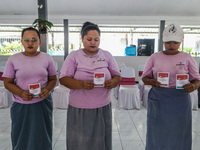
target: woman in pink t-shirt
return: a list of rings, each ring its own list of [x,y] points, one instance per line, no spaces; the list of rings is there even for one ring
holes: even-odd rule
[[[97,25],[89,22],[85,22],[83,26],[81,32],[82,40],[84,48],[73,52],[69,54],[64,62],[61,70],[60,79],[60,83],[66,87],[70,88],[69,105],[67,115],[67,150],[112,150],[112,124],[111,93],[111,89],[117,86],[120,80],[120,73],[118,68],[116,62],[110,53],[106,51],[99,48],[100,40],[100,31]],[[93,81],[97,81],[96,83]]]
[[[184,35],[182,28],[178,25],[174,24],[169,24],[165,29],[163,33],[163,37],[164,45],[166,50],[154,54],[150,56],[146,63],[144,71],[142,77],[144,84],[153,86],[149,92],[148,99],[147,128],[146,150],[192,150],[192,131],[191,102],[189,93],[190,93],[197,89],[200,85],[200,78],[195,60],[189,54],[182,52],[178,51],[178,50],[183,39]]]
[[[52,104],[52,99],[50,93],[54,87],[57,81],[57,72],[53,60],[49,54],[37,51],[41,43],[40,34],[37,29],[31,27],[23,29],[22,34],[22,44],[25,50],[24,52],[18,53],[10,56],[7,62],[6,67],[3,74],[5,88],[9,90],[13,95],[13,103],[11,109],[11,117],[12,123],[11,128],[12,150],[52,150],[52,113],[53,109]]]

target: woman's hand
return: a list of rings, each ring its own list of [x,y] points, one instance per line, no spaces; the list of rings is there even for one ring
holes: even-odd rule
[[[49,91],[45,88],[43,89],[42,89],[40,93],[39,92],[38,97],[42,99],[46,99],[49,95]]]
[[[160,81],[159,83],[156,79],[150,79],[149,82],[150,85],[154,87],[159,87],[161,85]]]
[[[119,82],[114,79],[113,79],[106,81],[104,84],[104,88],[109,89],[111,89],[117,86]]]
[[[83,89],[90,90],[94,88],[94,83],[89,81],[82,81],[82,85]]]
[[[144,77],[143,76],[142,81],[145,83],[143,84],[150,85],[153,87],[158,87],[162,84],[155,79],[148,77]]]
[[[22,99],[25,101],[29,101],[33,99],[34,98],[34,94],[30,93],[26,91],[23,91],[21,94]]]
[[[186,84],[182,86],[185,91],[189,93],[190,93],[197,89],[195,85],[196,84],[191,83],[187,83],[189,84]]]
[[[115,88],[119,83],[121,81],[121,77],[122,76],[116,75],[112,77],[113,78],[109,80],[104,83],[104,88],[109,89]]]

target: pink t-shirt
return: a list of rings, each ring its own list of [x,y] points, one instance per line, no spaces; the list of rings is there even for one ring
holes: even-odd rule
[[[30,57],[26,56],[21,53],[13,54],[15,55],[10,56],[7,62],[3,75],[3,77],[11,78],[15,78],[16,85],[22,89],[26,91],[28,91],[29,90],[28,85],[31,84],[39,83],[41,84],[41,88],[43,88],[47,85],[48,81],[48,76],[52,76],[57,75],[57,72],[52,58],[49,54],[42,52],[40,52],[40,54],[34,57]],[[24,104],[30,104],[42,101],[42,99],[35,97],[30,101],[25,101],[20,97],[16,95],[13,95],[13,101]]]
[[[109,52],[99,49],[98,53],[94,55],[88,55],[81,49],[70,53],[67,57],[63,64],[62,68],[61,69],[60,78],[67,76],[71,77],[78,80],[87,80],[93,82],[95,72],[101,72],[105,73],[105,81],[110,80],[112,76],[116,75],[120,75],[120,73],[115,60]],[[80,89],[74,90],[70,90],[69,104],[74,107],[81,108],[97,108],[102,107],[110,103],[111,99],[110,97],[111,91],[111,90],[103,88],[104,87],[95,87],[91,90]]]
[[[161,50],[161,52],[155,53],[150,56],[146,63],[142,77],[152,77],[155,79],[157,79],[157,72],[168,72],[170,73],[169,78],[169,88],[173,88],[176,87],[176,74],[189,74],[189,79],[190,81],[196,79],[200,80],[200,75],[199,75],[196,62],[192,56],[190,56],[190,54],[182,52],[177,53],[179,54],[173,55],[168,55],[164,54]]]

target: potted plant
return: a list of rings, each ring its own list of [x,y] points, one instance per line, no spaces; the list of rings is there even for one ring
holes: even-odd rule
[[[33,22],[32,26],[33,24],[33,27],[37,27],[41,35],[42,34],[46,34],[48,30],[50,30],[53,25],[52,23],[44,19],[37,19]]]

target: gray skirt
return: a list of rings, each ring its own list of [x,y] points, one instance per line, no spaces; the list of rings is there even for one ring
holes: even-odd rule
[[[192,150],[192,118],[191,102],[189,93],[188,93],[183,90],[172,88],[160,88],[162,87],[157,88],[153,87],[149,92],[148,101],[147,124],[146,150]]]
[[[112,148],[112,113],[111,104],[109,104],[105,106],[100,108],[92,109],[86,109],[76,108],[69,105],[67,115],[67,150],[111,150]]]
[[[52,150],[52,110],[53,112],[52,99],[50,95],[48,98],[40,102],[32,104],[22,104],[15,102],[12,104],[11,109],[11,118],[12,122],[11,131],[11,137],[13,150]]]

